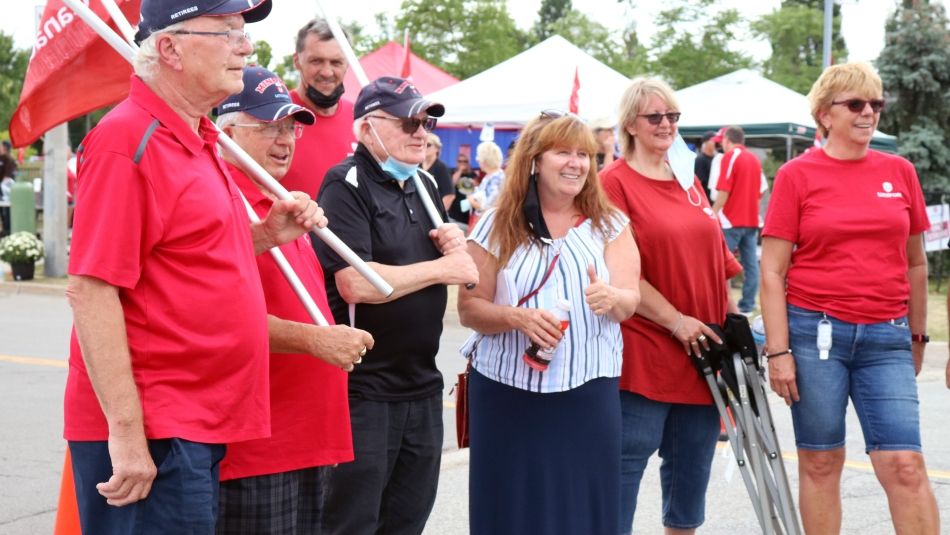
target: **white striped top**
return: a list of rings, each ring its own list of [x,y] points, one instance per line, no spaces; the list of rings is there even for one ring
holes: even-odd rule
[[[552,310],[560,297],[571,302],[570,323],[546,372],[537,372],[523,362],[522,356],[531,343],[527,336],[516,330],[493,335],[472,334],[461,348],[461,353],[467,356],[476,342],[477,347],[472,364],[478,372],[493,380],[519,389],[542,393],[567,391],[599,377],[617,377],[621,374],[622,340],[619,325],[605,316],[595,316],[586,303],[584,291],[590,283],[586,268],[592,263],[600,279],[609,283],[609,275],[604,255],[604,244],[614,240],[630,222],[625,215],[616,211],[608,221],[606,236],[594,230],[590,219],[569,230],[564,238],[555,240],[555,246],[521,246],[514,253],[505,268],[510,270],[514,284],[513,294],[517,300],[534,290],[542,279],[558,248],[561,254],[550,277],[538,293],[521,306]],[[499,248],[489,245],[488,239],[497,211],[491,208],[482,216],[468,238],[497,258]]]

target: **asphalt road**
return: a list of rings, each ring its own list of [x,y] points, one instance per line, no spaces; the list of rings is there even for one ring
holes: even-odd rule
[[[54,291],[41,295],[31,291],[18,292],[16,285],[0,283],[0,534],[32,535],[52,533],[65,445],[61,437],[62,417],[62,395],[66,374],[65,360],[71,319],[69,309],[62,294]],[[446,376],[445,424],[446,439],[438,498],[425,533],[431,535],[467,534],[468,453],[455,448],[454,427],[454,405],[447,394],[456,375],[465,365],[457,350],[469,333],[458,325],[457,317],[452,311],[446,316],[442,347],[437,361]],[[944,533],[950,532],[950,440],[950,426],[946,415],[950,407],[950,393],[944,385],[943,370],[948,355],[945,343],[931,343],[925,368],[918,381],[921,400],[923,441],[929,470],[944,522]],[[845,534],[876,535],[893,533],[884,493],[877,483],[863,449],[863,440],[854,412],[848,412],[848,459],[842,483]],[[707,522],[700,531],[705,534],[751,534],[759,532],[751,503],[727,449],[721,448],[715,460],[707,501]],[[653,459],[642,484],[634,533],[661,533],[658,459]],[[789,412],[779,398],[769,397],[793,492],[797,493],[797,471]]]

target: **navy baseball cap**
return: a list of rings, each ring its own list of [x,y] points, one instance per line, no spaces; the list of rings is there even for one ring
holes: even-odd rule
[[[414,116],[424,111],[431,117],[441,117],[446,111],[442,104],[432,102],[424,98],[415,86],[410,82],[401,78],[393,77],[380,77],[361,89],[354,106],[354,120],[358,119],[372,111],[381,110],[400,118],[406,118]]]
[[[235,14],[242,14],[246,23],[257,22],[264,19],[270,13],[272,6],[272,0],[142,0],[140,9],[141,17],[135,37],[135,41],[138,45],[151,34],[176,23],[201,16],[225,16]]]
[[[216,115],[233,112],[245,112],[258,119],[268,122],[278,121],[292,114],[295,120],[308,125],[314,124],[316,116],[309,110],[292,102],[288,89],[282,79],[274,73],[261,67],[252,66],[244,68],[243,73],[244,88],[242,92],[230,96],[216,108]]]

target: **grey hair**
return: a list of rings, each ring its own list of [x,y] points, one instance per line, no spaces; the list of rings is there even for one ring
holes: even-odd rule
[[[243,111],[235,111],[233,112],[227,112],[218,116],[215,122],[216,126],[222,131],[229,126],[246,121],[248,119]]]
[[[329,25],[325,19],[317,17],[311,20],[298,31],[295,46],[298,54],[304,50],[304,43],[307,35],[314,35],[320,41],[327,41],[334,40],[335,37]],[[341,28],[344,36],[348,42],[352,41],[346,29]]]
[[[158,71],[159,61],[159,56],[156,44],[159,34],[171,32],[185,28],[185,21],[173,24],[152,33],[140,43],[138,50],[133,60],[133,66],[135,74],[139,76],[142,80],[148,81],[152,79]]]
[[[354,136],[358,141],[362,143],[362,139],[360,139],[361,131],[361,127],[363,123],[367,121],[368,116],[363,116],[354,120],[352,129]]]

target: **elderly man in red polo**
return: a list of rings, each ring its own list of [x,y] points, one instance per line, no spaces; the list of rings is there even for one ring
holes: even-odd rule
[[[347,393],[347,375],[374,344],[370,333],[343,325],[315,326],[271,255],[257,256],[269,319],[272,434],[267,438],[228,444],[227,453],[221,465],[221,491],[217,535],[298,535],[319,533],[327,467],[354,460]],[[230,97],[218,107],[217,125],[226,133],[275,179],[284,179],[295,155],[295,142],[316,118],[310,110],[293,103],[280,76],[260,67],[246,67],[244,73],[244,91]],[[308,234],[279,248],[330,324],[334,321],[326,298],[323,271],[316,258]],[[263,218],[276,199],[247,176],[228,155],[224,155],[230,173],[257,214]]]
[[[78,168],[78,203],[74,222],[67,294],[75,316],[65,400],[65,433],[72,456],[81,524],[84,533],[214,533],[218,499],[218,467],[227,443],[263,438],[270,434],[267,315],[254,256],[326,223],[321,211],[304,193],[276,203],[263,222],[251,225],[236,186],[216,152],[217,131],[206,116],[214,105],[242,89],[242,70],[252,47],[243,25],[263,19],[270,12],[271,0],[143,0],[136,42],[140,43],[129,97],[110,112],[84,140]]]

